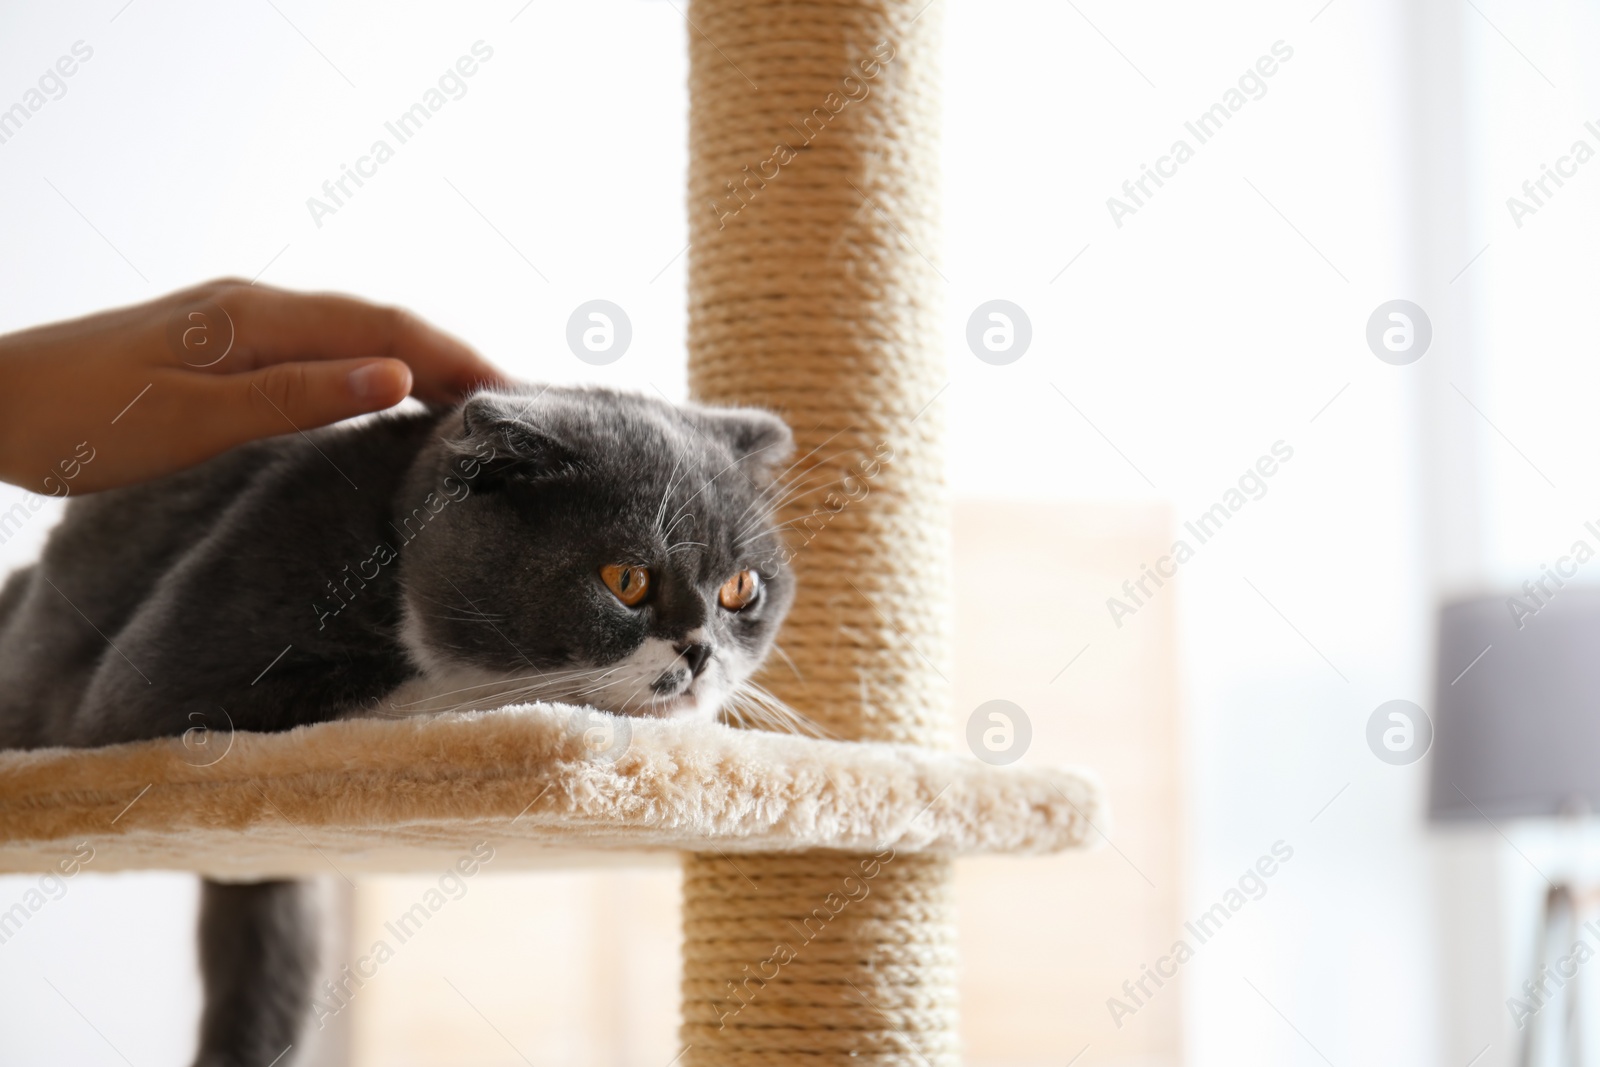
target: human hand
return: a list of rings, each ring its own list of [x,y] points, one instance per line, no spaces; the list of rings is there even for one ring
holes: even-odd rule
[[[188,467],[252,439],[305,430],[394,406],[412,392],[422,400],[448,402],[481,383],[499,383],[502,376],[466,345],[403,311],[337,295],[297,293],[221,279],[143,304],[0,336],[0,480],[57,497],[142,481]]]

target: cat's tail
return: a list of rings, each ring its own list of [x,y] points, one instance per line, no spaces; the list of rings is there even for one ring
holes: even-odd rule
[[[321,944],[315,883],[296,881],[225,883],[206,880],[202,884],[199,929],[200,966],[205,998],[195,1067],[282,1067],[310,1062],[304,1057],[312,1016],[313,989],[320,970]]]

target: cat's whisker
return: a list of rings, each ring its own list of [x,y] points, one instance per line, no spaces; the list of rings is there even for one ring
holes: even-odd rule
[[[762,497],[751,504],[735,523],[737,528],[745,529],[769,517],[796,497],[825,487],[812,485],[811,480],[820,474],[825,476],[829,472],[828,468],[818,466],[808,470],[801,476],[789,482],[775,483]],[[758,506],[762,509],[754,515],[749,514]]]
[[[784,479],[793,471],[800,466],[842,434],[854,429],[854,425],[840,429],[832,434],[808,452],[792,461],[786,468],[773,476],[772,486],[762,494],[769,493],[775,488],[784,484]]]
[[[441,708],[427,707],[429,713],[445,713],[466,710],[483,710],[483,705],[491,701],[498,707],[525,703],[559,701],[578,702],[584,696],[607,689],[626,680],[620,678],[607,683],[603,680],[623,668],[623,663],[611,667],[580,668],[551,673],[551,677],[544,677],[507,690],[464,699]],[[429,705],[443,697],[456,695],[483,685],[438,694],[426,699],[402,705],[390,704],[395,708],[411,708],[420,705]],[[485,683],[492,686],[506,682]]]
[[[662,497],[653,526],[658,531],[665,518],[666,510],[671,494],[677,483],[679,470],[683,466],[684,456],[680,455],[675,463],[672,474]]]
[[[440,604],[444,613],[443,617],[468,618],[475,619],[505,621],[505,614],[485,612],[475,609],[463,608],[458,605],[452,605]],[[439,604],[430,598],[431,603]]]
[[[549,684],[530,687],[520,695],[542,701],[572,702],[588,694],[601,691],[624,680],[616,679],[611,682],[601,684],[604,678],[615,671],[613,670],[592,678],[565,679]]]
[[[512,685],[516,683],[532,681],[535,686],[547,682],[562,682],[574,680],[584,675],[596,673],[600,668],[573,668],[568,669],[501,679],[466,686],[433,694],[420,700],[402,703],[390,702],[388,706],[395,708],[413,707],[435,701],[441,698],[499,686]]]
[[[582,698],[606,690],[627,680],[626,678],[618,678],[606,683],[604,679],[621,670],[627,664],[618,664],[592,678],[578,681],[587,683],[576,686],[560,685],[546,687],[538,694],[541,699],[551,700],[581,702]]]
[[[755,530],[735,540],[733,545],[740,547],[770,534],[780,533],[789,529],[797,529],[816,516],[809,514],[781,524]],[[837,512],[829,509],[828,514],[837,514]]]
[[[636,682],[632,691],[629,696],[624,702],[624,707],[631,705],[634,701],[642,696],[648,701],[650,695],[653,695],[653,690],[648,689],[647,683],[643,678]]]
[[[672,536],[675,529],[679,522],[686,520],[693,524],[695,517],[693,513],[685,513],[675,517],[673,521],[662,534],[662,540],[669,540]]]
[[[688,506],[708,489],[727,471],[738,465],[745,457],[736,457],[705,482],[702,486],[681,505],[675,515],[682,514]]]
[[[588,697],[611,688],[617,685],[624,683],[627,679],[623,678],[619,678],[603,684],[597,685],[574,691],[571,695],[574,698]]]
[[[787,481],[789,474],[842,434],[855,428],[851,426],[837,431],[811,450],[791,463],[782,471],[774,475],[772,483],[755,498],[735,521],[737,525],[752,509],[773,498],[773,494],[785,491],[792,483]],[[797,481],[803,482],[815,470],[825,469],[825,463],[819,463],[811,466]]]
[[[463,700],[439,709],[428,709],[432,712],[441,713],[488,710],[484,705],[491,703],[493,707],[505,707],[520,704],[543,702],[565,696],[565,690],[538,684],[492,695],[483,700]]]
[[[627,665],[625,661],[616,664],[609,668],[599,672],[595,679],[597,681],[610,676],[624,669]]]
[[[844,478],[835,481],[798,489],[794,493],[782,500],[775,502],[771,511],[762,513],[747,522],[736,530],[735,545],[742,545],[772,532],[778,532],[804,522],[814,516],[809,514],[775,526],[767,525],[781,508],[804,496],[820,493],[843,484]],[[828,509],[830,514],[835,514],[841,509]]]
[[[473,617],[465,615],[445,613],[427,613],[427,617],[444,621],[495,626],[500,620],[490,617]]]
[[[696,542],[689,541],[685,542],[680,542],[669,546],[665,551],[669,554],[678,549],[688,547],[702,547],[709,548],[708,544],[701,542]]]
[[[814,730],[802,717],[786,715],[754,698],[751,694],[740,694],[729,703],[739,718],[741,724],[773,732],[816,735]]]
[[[745,696],[754,700],[759,706],[793,728],[794,732],[799,732],[815,737],[836,739],[832,733],[799,712],[754,681],[746,681],[742,686]]]
[[[420,591],[411,591],[410,595],[415,598],[446,609],[483,616],[493,615],[499,619],[505,616],[494,613],[484,612],[474,607],[463,608],[456,601],[446,601],[436,597],[430,596]]]
[[[756,705],[741,694],[736,692],[730,694],[723,706],[723,710],[731,715],[741,727],[765,728],[766,723],[765,716],[759,712]]]
[[[805,679],[797,666],[781,645],[774,641],[772,645],[772,651],[780,657],[790,669],[797,679],[804,683]]]
[[[843,483],[846,479],[855,475],[851,472],[839,473],[837,468],[821,464],[810,468],[802,475],[788,482],[774,483],[773,494],[760,501],[767,513],[774,512],[798,496],[810,492],[817,492]],[[834,474],[839,476],[817,485],[813,480],[819,477],[827,477]],[[745,520],[752,508],[748,508],[740,520]],[[749,526],[749,521],[742,521],[741,526]]]

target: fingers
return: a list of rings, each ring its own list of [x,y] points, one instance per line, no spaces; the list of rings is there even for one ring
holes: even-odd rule
[[[245,373],[192,380],[199,391],[194,398],[196,409],[205,408],[203,417],[218,451],[252,439],[314,428],[391,407],[406,397],[413,387],[413,375],[406,364],[392,358],[280,363]]]
[[[405,398],[412,387],[412,373],[404,363],[387,358],[276,364],[246,373],[215,375],[160,370],[108,426],[98,423],[92,432],[76,429],[67,436],[47,443],[33,465],[48,473],[56,457],[77,455],[71,443],[85,436],[98,455],[70,485],[71,492],[87,492],[154,478],[197,464],[252,440],[304,431],[391,407]],[[19,485],[38,480],[30,466]]]
[[[237,358],[229,358],[211,369],[222,373],[250,371],[288,362],[345,360],[381,356],[404,362],[412,371],[412,387],[421,400],[448,402],[479,385],[503,382],[501,373],[462,342],[404,311],[332,294],[299,294],[265,287],[222,284],[210,298],[227,313],[233,325]]]

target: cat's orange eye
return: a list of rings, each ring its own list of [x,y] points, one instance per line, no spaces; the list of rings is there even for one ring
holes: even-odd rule
[[[754,601],[759,591],[759,577],[753,569],[745,569],[727,580],[720,589],[718,599],[721,606],[726,609],[736,611],[744,608]]]
[[[611,564],[600,567],[600,576],[608,588],[625,606],[635,606],[643,600],[649,591],[650,577],[648,569],[641,566]]]

